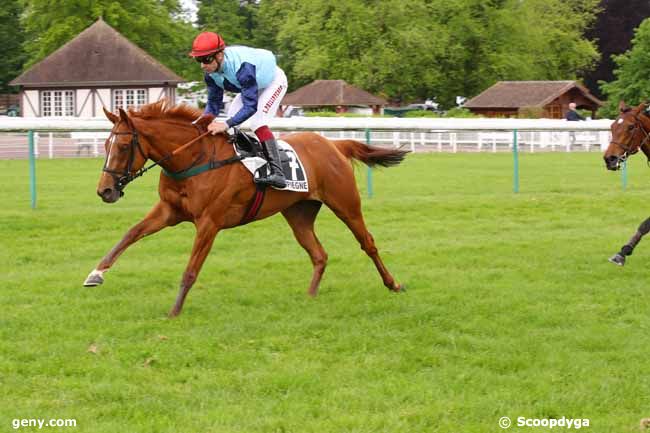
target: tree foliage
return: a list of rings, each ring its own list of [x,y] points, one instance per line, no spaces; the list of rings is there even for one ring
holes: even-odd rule
[[[0,38],[3,42],[3,53],[0,57],[0,93],[5,93],[11,90],[8,83],[20,74],[25,59],[25,55],[22,45],[24,38],[24,34],[18,24],[20,16],[23,10],[22,6],[19,0],[9,0],[0,10]]]
[[[526,80],[573,79],[590,68],[599,56],[594,44],[583,37],[584,31],[593,21],[597,11],[598,0],[579,0],[570,4],[559,0],[379,0],[371,2],[363,0],[314,0],[307,2],[280,0],[262,0],[258,12],[258,23],[262,25],[268,11],[285,10],[268,21],[278,30],[271,45],[282,58],[281,66],[287,71],[292,88],[317,79],[341,79],[394,100],[401,101],[434,97],[444,107],[454,106],[456,95],[473,96],[499,80]]]
[[[75,36],[100,16],[125,36],[181,75],[189,79],[200,79],[200,69],[186,57],[193,38],[201,29],[220,32],[229,44],[244,44],[270,49],[276,53],[280,66],[286,71],[292,90],[316,79],[341,79],[394,101],[408,101],[434,98],[444,108],[454,107],[457,95],[472,97],[499,80],[545,80],[577,78],[592,67],[598,56],[594,43],[584,37],[585,30],[592,24],[597,13],[599,0],[451,0],[200,0],[196,27],[183,20],[178,0],[18,0],[26,5],[21,23],[24,27],[24,47],[29,65],[41,59]]]
[[[608,98],[608,105],[602,109],[600,114],[604,116],[616,116],[618,103],[622,100],[629,104],[636,104],[650,99],[650,18],[644,20],[636,30],[631,49],[623,54],[612,57],[617,66],[614,72],[615,80],[609,83],[601,83],[601,89]]]
[[[27,66],[31,65],[45,57],[74,37],[100,17],[134,43],[182,76],[198,77],[195,67],[193,68],[186,55],[195,31],[191,24],[180,19],[181,8],[178,0],[25,0],[26,12],[23,19],[26,35],[25,50],[29,55]]]

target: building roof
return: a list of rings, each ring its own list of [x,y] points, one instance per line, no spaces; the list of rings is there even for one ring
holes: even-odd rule
[[[514,108],[537,106],[543,107],[562,95],[576,88],[588,99],[598,106],[604,103],[591,94],[587,88],[575,81],[500,81],[468,101],[464,105],[465,108]]]
[[[174,83],[184,82],[185,80],[160,63],[99,18],[98,20],[64,45],[14,79],[10,84],[34,87],[61,87],[131,85]]]
[[[300,88],[288,94],[283,98],[282,105],[306,106],[359,106],[386,105],[387,101],[349,84],[343,80],[316,80],[311,83]]]

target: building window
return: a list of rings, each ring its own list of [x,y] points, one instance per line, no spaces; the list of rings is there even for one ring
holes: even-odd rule
[[[125,109],[133,108],[137,109],[141,106],[147,103],[147,89],[113,89],[113,111],[117,110],[120,108]]]
[[[562,114],[562,110],[560,105],[550,105],[547,107],[547,111],[549,115],[549,118],[556,119],[561,119],[563,118]]]
[[[46,117],[54,117],[75,116],[75,91],[69,90],[62,91],[56,90],[58,91],[41,91],[41,116]]]

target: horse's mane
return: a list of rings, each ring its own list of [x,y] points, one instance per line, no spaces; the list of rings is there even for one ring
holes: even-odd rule
[[[129,115],[144,119],[176,119],[184,121],[192,121],[198,118],[203,113],[200,109],[187,105],[183,103],[178,105],[170,106],[168,99],[162,99],[154,103],[143,105],[137,110],[133,109],[129,109]]]

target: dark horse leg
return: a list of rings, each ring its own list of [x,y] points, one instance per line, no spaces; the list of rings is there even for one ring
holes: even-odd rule
[[[175,304],[169,313],[169,317],[174,317],[180,314],[186,297],[189,291],[195,282],[203,264],[211,249],[215,238],[219,230],[212,220],[208,218],[204,218],[197,223],[197,234],[194,243],[190,259],[182,278],[180,289]]]
[[[325,202],[332,210],[348,227],[352,232],[360,244],[361,248],[373,261],[377,269],[380,274],[384,284],[389,290],[396,292],[405,291],[404,287],[396,282],[381,260],[373,238],[366,227],[361,210],[361,204],[359,194],[354,186],[354,190],[344,196],[329,197]]]
[[[621,249],[620,251],[613,256],[609,258],[609,261],[622,267],[625,263],[625,257],[632,255],[634,249],[638,243],[639,243],[643,236],[650,232],[650,218],[649,218],[642,222],[637,231],[630,239]]]
[[[174,225],[180,221],[176,213],[166,202],[158,202],[150,212],[146,215],[144,219],[130,229],[116,246],[104,257],[93,271],[89,275],[83,285],[87,287],[97,286],[103,283],[103,275],[115,262],[122,253],[131,245],[146,236],[157,232],[166,227]]]
[[[318,291],[319,285],[327,264],[328,256],[315,234],[314,229],[314,221],[323,203],[316,201],[303,201],[297,203],[286,209],[282,213],[292,229],[296,239],[309,255],[313,265],[313,276],[308,291],[309,296],[316,296]]]

